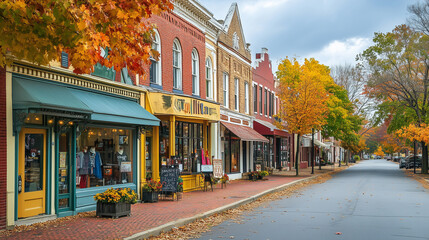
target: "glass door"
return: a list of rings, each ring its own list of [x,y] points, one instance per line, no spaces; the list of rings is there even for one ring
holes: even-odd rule
[[[45,191],[46,187],[46,173],[45,169],[46,163],[46,130],[42,129],[31,129],[23,128],[20,133],[19,152],[18,179],[18,218],[22,218],[29,217],[45,213],[46,196]]]
[[[59,137],[58,144],[58,151],[57,155],[58,161],[58,176],[57,174],[58,182],[58,212],[66,211],[71,209],[71,168],[71,134],[69,130],[65,133],[61,133]]]

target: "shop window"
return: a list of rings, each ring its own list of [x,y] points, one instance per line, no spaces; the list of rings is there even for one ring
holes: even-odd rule
[[[232,133],[227,129],[225,127],[224,136],[224,146],[225,168],[225,172],[229,173],[233,173],[240,172],[240,139]]]
[[[207,149],[203,149],[203,128],[202,124],[196,123],[192,123],[176,121],[176,125],[175,142],[176,140],[174,163],[178,165],[179,169],[184,173],[191,173],[200,172],[200,166],[202,162],[202,158],[203,154],[207,157]]]
[[[77,188],[83,188],[122,184],[133,182],[133,140],[131,130],[118,128],[105,128],[89,127],[78,133],[77,143],[76,164],[76,184]]]
[[[160,142],[159,146],[160,150],[159,161],[160,159],[160,165],[163,166],[171,165],[171,163],[169,157],[169,133],[170,135],[169,126],[170,122],[168,121],[161,121],[160,128],[159,138]]]

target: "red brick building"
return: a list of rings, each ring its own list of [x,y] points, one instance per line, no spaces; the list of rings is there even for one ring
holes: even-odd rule
[[[276,97],[275,82],[275,78],[273,74],[272,65],[267,48],[262,48],[261,53],[256,53],[253,71],[253,85],[252,89],[253,95],[253,110],[255,118],[253,124],[253,128],[268,139],[269,139],[269,143],[258,143],[262,146],[255,147],[258,149],[263,149],[263,159],[265,167],[273,167],[279,169],[290,167],[291,159],[293,159],[291,152],[293,141],[292,135],[286,131],[278,129],[275,125],[275,114],[277,113],[278,105],[278,98]]]

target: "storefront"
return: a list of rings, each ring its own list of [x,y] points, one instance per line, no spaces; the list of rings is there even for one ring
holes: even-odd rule
[[[215,125],[219,120],[219,106],[217,103],[196,98],[157,92],[148,92],[147,109],[161,120],[160,126],[146,131],[146,156],[144,165],[147,167],[142,171],[142,179],[152,178],[158,181],[160,168],[165,167],[176,167],[180,169],[182,177],[184,181],[184,191],[190,191],[200,187],[200,181],[201,165],[211,161],[214,154],[212,154],[212,143],[216,142]]]
[[[262,144],[262,143],[255,145],[255,148],[263,150],[263,155],[259,153],[255,155],[255,161],[261,162],[262,166],[280,169],[290,169],[291,159],[290,149],[292,149],[291,143],[292,141],[292,135],[285,131],[279,129],[271,123],[259,119],[255,119],[253,125],[254,129],[259,133],[263,135],[268,139],[269,139],[269,143]]]
[[[269,140],[249,127],[221,121],[221,126],[222,150],[223,154],[222,157],[224,164],[225,173],[229,174],[230,178],[238,174],[241,179],[241,173],[247,172],[253,170],[262,170],[265,163],[262,156],[268,152],[267,149],[260,148],[259,147],[268,146]],[[252,159],[251,154],[251,149],[253,149],[253,157],[254,161],[248,161],[248,159]]]
[[[95,209],[94,195],[112,187],[138,189],[138,165],[139,136],[143,129],[152,126],[159,126],[159,120],[143,108],[140,103],[143,94],[134,87],[89,77],[79,77],[49,70],[16,64],[9,68],[12,95],[13,127],[15,146],[15,177],[10,181],[15,183],[15,221],[37,215],[50,215],[65,216]]]

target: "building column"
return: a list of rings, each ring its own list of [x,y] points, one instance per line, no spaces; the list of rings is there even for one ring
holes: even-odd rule
[[[157,127],[153,127],[153,131],[152,136],[153,134],[152,141],[152,179],[158,181],[159,181],[160,177],[160,171],[159,152],[159,126],[155,126]]]

